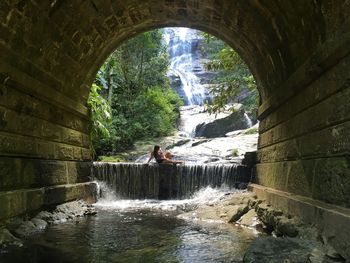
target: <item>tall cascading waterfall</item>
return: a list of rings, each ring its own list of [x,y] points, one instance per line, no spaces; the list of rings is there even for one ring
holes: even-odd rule
[[[188,198],[194,193],[202,188],[209,186],[215,188],[219,187],[240,188],[248,183],[250,179],[248,170],[245,166],[228,164],[226,165],[216,165],[212,164],[202,165],[150,165],[131,163],[100,163],[96,162],[93,167],[93,175],[96,180],[105,182],[111,188],[115,191],[117,197],[123,199],[179,199]]]
[[[202,107],[206,102],[210,103],[213,99],[207,88],[211,84],[211,79],[215,74],[204,69],[204,63],[207,59],[201,50],[201,42],[204,40],[199,31],[187,28],[178,27],[164,28],[164,39],[168,46],[168,51],[170,59],[170,65],[168,73],[172,86],[177,92],[183,100],[186,106],[181,108],[181,117],[179,123],[179,130],[186,133],[190,137],[195,137],[195,129],[198,124],[202,123],[214,118],[207,116],[210,114],[205,114],[204,107]],[[247,123],[247,127],[251,127],[252,125],[249,115],[245,114],[244,117]],[[191,116],[197,116],[194,118]]]
[[[250,180],[250,172],[246,166],[230,164],[168,165],[164,164],[160,165],[149,165],[134,163],[95,163],[93,167],[93,175],[97,180],[105,182],[115,193],[117,198],[126,199],[179,199],[188,198],[197,191],[208,186],[215,188],[220,187],[236,188],[243,184],[246,185]],[[198,31],[186,28],[166,28],[164,32],[164,37],[168,45],[171,63],[170,65],[169,76],[172,81],[176,80],[178,82],[177,91],[188,106],[185,110],[181,110],[181,124],[179,128],[190,136],[194,136],[194,130],[198,123],[204,122],[207,118],[207,114],[196,114],[196,111],[201,112],[204,108],[199,106],[211,100],[208,90],[201,84],[201,80],[198,76],[209,75],[203,73],[204,71],[201,61],[201,55],[198,47],[202,38]],[[249,127],[251,123],[247,114],[244,115],[245,119]]]
[[[164,36],[169,48],[170,62],[169,78],[179,78],[181,82],[181,86],[178,90],[179,95],[183,98],[185,105],[203,105],[206,100],[210,99],[208,91],[201,83],[200,78],[196,76],[195,72],[202,71],[203,67],[199,61],[200,56],[197,47],[201,38],[199,34],[199,31],[187,28],[177,27],[179,28],[166,28],[164,32]]]

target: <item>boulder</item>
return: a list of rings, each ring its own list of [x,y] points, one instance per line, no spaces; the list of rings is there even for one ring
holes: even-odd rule
[[[257,215],[254,209],[252,209],[247,212],[247,213],[242,216],[238,222],[240,224],[246,226],[252,227],[256,225],[258,221],[257,220]]]
[[[221,160],[219,157],[212,157],[207,160],[203,162],[207,164],[208,163],[212,163],[217,162]]]
[[[237,205],[248,204],[257,197],[252,193],[248,192],[243,195],[234,195],[227,200],[228,201],[228,205]]]
[[[37,227],[35,226],[33,222],[29,221],[25,221],[18,227],[19,228],[14,231],[16,235],[22,238],[28,237],[29,236],[33,234],[38,231]]]
[[[292,219],[290,219],[284,216],[281,216],[276,218],[276,230],[279,234],[291,237],[296,237],[298,234],[297,223]]]
[[[177,135],[182,138],[186,138],[189,137],[189,134],[185,132],[181,131],[180,132],[179,131]]]
[[[181,146],[191,141],[191,139],[182,139],[184,140],[180,140],[173,144],[166,147],[166,150],[168,150],[175,147]]]
[[[233,223],[231,222],[236,222],[238,220],[245,214],[249,211],[249,207],[246,205],[235,205],[230,208],[230,209],[227,213],[228,222]]]
[[[47,211],[42,211],[38,213],[35,217],[35,218],[40,219],[47,221],[49,221],[51,218],[52,220],[53,214]]]
[[[38,230],[43,230],[47,227],[48,223],[44,220],[38,218],[35,218],[31,219],[31,221],[35,226]]]
[[[229,132],[225,134],[225,137],[234,137],[241,134],[245,132],[247,130],[243,129],[245,130],[236,130]]]
[[[245,129],[249,127],[249,125],[244,114],[245,113],[242,107],[238,107],[234,112],[227,116],[222,118],[216,119],[210,122],[206,123],[202,123],[196,126],[195,133],[195,137],[204,137],[209,138],[222,137],[229,132],[236,130],[240,130]]]
[[[205,139],[204,140],[200,140],[196,142],[192,143],[192,145],[190,146],[194,147],[207,142],[211,140]]]
[[[0,230],[0,248],[2,247],[13,246],[17,246],[22,247],[23,245],[22,241],[11,234],[7,229],[3,228],[1,229]]]
[[[282,216],[283,214],[283,212],[278,210],[275,210],[270,206],[265,203],[261,203],[263,204],[258,205],[255,209],[259,219],[265,224],[266,228],[267,231],[271,231],[275,229],[277,224],[277,217]]]
[[[52,217],[48,222],[52,224],[65,223],[63,222],[69,221],[67,220],[73,218],[71,217],[67,214],[62,212],[55,212]]]
[[[252,263],[256,262],[263,263],[278,263],[282,262],[295,263],[305,263],[328,262],[335,262],[328,259],[325,254],[322,250],[321,244],[314,242],[310,242],[310,240],[304,240],[296,238],[277,238],[270,236],[266,236],[264,237],[259,237],[251,244],[243,258],[243,263]]]

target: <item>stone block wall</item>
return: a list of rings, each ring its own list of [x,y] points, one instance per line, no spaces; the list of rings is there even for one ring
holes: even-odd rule
[[[342,206],[350,207],[350,78],[349,73],[350,67],[349,32],[333,39],[331,44],[326,43],[313,53],[313,57],[306,62],[285,84],[281,86],[281,91],[275,94],[275,101],[281,101],[277,104],[263,104],[260,109],[261,118],[257,173],[257,183],[266,186]]]
[[[0,219],[32,211],[44,205],[89,195],[88,171],[90,164],[89,140],[88,136],[89,118],[86,102],[92,82],[104,60],[125,40],[150,29],[167,26],[188,26],[214,34],[235,48],[247,63],[256,80],[262,102],[260,109],[261,133],[257,171],[257,179],[260,184],[349,207],[349,144],[348,119],[349,113],[347,73],[350,69],[348,59],[350,43],[349,28],[350,2],[345,0],[314,1],[310,0],[261,1],[251,0],[190,0],[132,0],[46,1],[32,0],[24,1],[2,0],[0,4],[0,210]]]
[[[65,95],[57,91],[45,82],[35,77],[38,72],[33,73],[29,70],[24,72],[10,64],[20,58],[16,56],[8,60],[3,58],[3,54],[9,55],[12,47],[1,46],[0,76],[0,221],[7,218],[41,209],[44,206],[60,203],[80,198],[94,197],[96,185],[89,183],[91,162],[89,135],[89,120],[87,108]]]

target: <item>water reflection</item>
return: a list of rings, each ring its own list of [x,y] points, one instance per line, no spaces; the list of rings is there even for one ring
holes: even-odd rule
[[[247,247],[256,237],[252,230],[240,228],[232,225],[199,221],[186,221],[177,217],[180,211],[189,208],[188,204],[197,205],[202,202],[212,202],[214,195],[217,201],[224,196],[226,192],[213,189],[205,189],[192,199],[177,201],[125,201],[111,201],[103,200],[96,205],[98,212],[96,216],[81,219],[77,221],[52,226],[45,232],[32,237],[26,241],[25,249],[10,249],[0,254],[0,262],[125,262],[130,263],[143,262],[240,262]]]

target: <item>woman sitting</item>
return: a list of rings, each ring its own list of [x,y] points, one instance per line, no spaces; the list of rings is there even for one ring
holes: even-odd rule
[[[172,156],[170,152],[167,152],[164,154],[161,149],[160,146],[156,145],[155,147],[154,145],[154,150],[151,152],[150,157],[147,163],[148,163],[153,159],[151,158],[155,158],[156,162],[160,164],[160,163],[177,164],[181,164],[185,162],[181,161],[177,161],[171,160]]]

